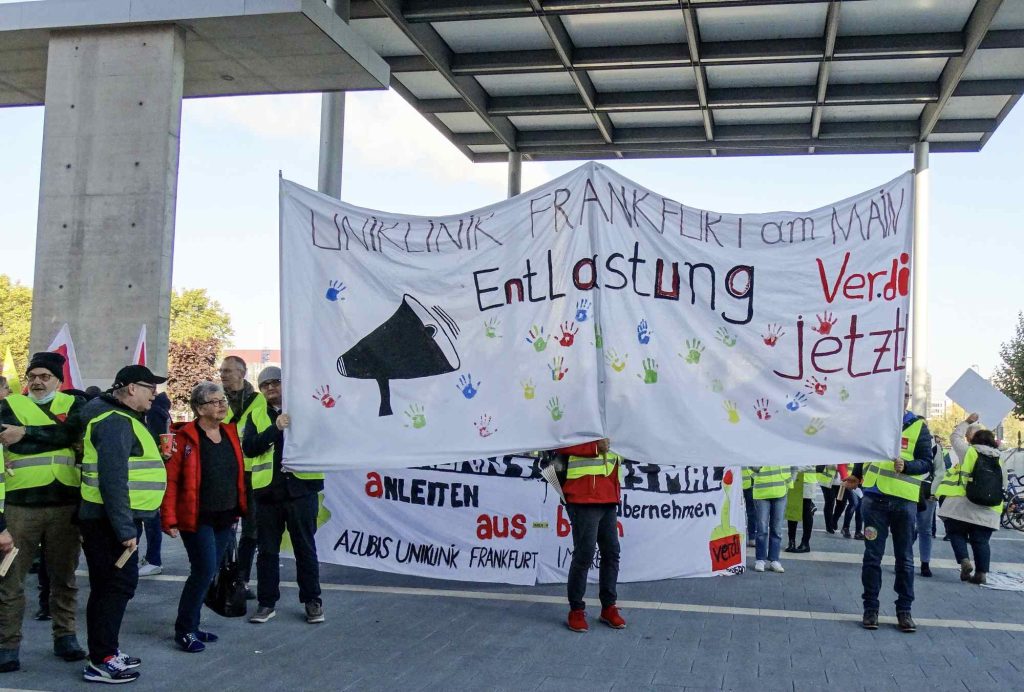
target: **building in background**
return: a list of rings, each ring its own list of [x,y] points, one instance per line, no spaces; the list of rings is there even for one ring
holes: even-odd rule
[[[277,349],[241,349],[233,348],[225,350],[224,356],[236,356],[242,358],[247,364],[246,378],[255,388],[257,385],[257,378],[262,369],[269,366],[281,367],[281,351]]]

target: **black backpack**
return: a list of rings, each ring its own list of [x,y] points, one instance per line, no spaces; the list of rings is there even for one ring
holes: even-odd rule
[[[970,479],[965,488],[967,499],[976,504],[988,507],[995,507],[1003,501],[1003,476],[998,457],[985,455],[979,453],[976,459]]]

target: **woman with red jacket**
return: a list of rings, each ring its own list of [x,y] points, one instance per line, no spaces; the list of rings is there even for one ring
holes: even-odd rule
[[[192,653],[203,651],[206,643],[216,641],[218,636],[199,629],[201,608],[205,597],[231,541],[234,524],[246,511],[243,457],[235,426],[222,424],[227,408],[227,400],[222,386],[205,380],[193,389],[189,402],[197,419],[175,429],[174,451],[167,464],[167,486],[161,509],[163,531],[172,537],[181,537],[190,561],[190,574],[182,590],[175,627],[175,640],[184,651]]]

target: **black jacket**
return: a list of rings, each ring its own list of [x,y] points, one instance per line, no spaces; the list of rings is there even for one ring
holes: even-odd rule
[[[171,402],[168,396],[165,392],[160,392],[153,400],[150,408],[144,416],[145,424],[150,433],[159,444],[161,435],[166,434],[170,432],[171,418],[170,412]]]
[[[99,488],[104,504],[82,500],[78,516],[83,520],[95,520],[108,519],[119,540],[123,541],[137,537],[136,521],[153,517],[157,511],[140,511],[131,509],[128,488],[128,458],[142,454],[141,445],[134,432],[132,423],[122,415],[111,415],[92,426],[91,441],[97,452]],[[92,420],[110,410],[122,411],[141,421],[142,414],[126,407],[110,394],[105,393],[85,404],[80,417],[84,428]]]
[[[257,502],[263,504],[274,504],[318,492],[323,489],[323,481],[300,479],[290,473],[282,470],[282,452],[284,444],[284,432],[277,428],[276,423],[279,412],[269,405],[267,409],[272,425],[262,433],[257,432],[256,427],[251,418],[247,421],[242,437],[242,449],[245,457],[254,458],[273,448],[273,475],[271,483],[267,486],[254,491],[254,496]]]

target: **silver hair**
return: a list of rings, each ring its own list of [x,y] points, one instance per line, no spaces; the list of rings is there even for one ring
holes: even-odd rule
[[[194,414],[198,415],[198,407],[207,401],[212,394],[225,394],[222,385],[209,381],[202,381],[195,386],[190,395],[190,405]]]

